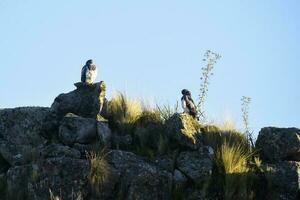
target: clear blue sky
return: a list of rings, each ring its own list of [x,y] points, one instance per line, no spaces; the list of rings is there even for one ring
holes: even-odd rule
[[[300,36],[300,0],[214,1],[76,1],[0,0],[0,67],[1,71],[0,88],[0,107],[37,106],[50,106],[57,94],[74,90],[73,83],[80,80],[80,70],[87,59],[93,58],[99,69],[98,80],[105,80],[109,98],[114,91],[126,91],[131,96],[144,98],[152,102],[174,104],[180,97],[181,88],[189,88],[195,100],[199,90],[202,60],[205,50],[210,49],[221,54],[222,58],[215,67],[205,107],[211,118],[218,119],[228,113],[241,128],[240,98],[244,95],[253,98],[250,108],[250,124],[253,130],[258,131],[262,126],[300,127]]]

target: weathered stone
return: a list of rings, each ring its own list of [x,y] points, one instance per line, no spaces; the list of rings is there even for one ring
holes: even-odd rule
[[[157,165],[163,169],[164,169],[170,172],[173,172],[174,170],[176,159],[174,159],[170,156],[165,155],[163,156],[156,157],[155,162]]]
[[[300,162],[292,161],[282,161],[275,164],[267,164],[263,165],[263,168],[270,186],[271,186],[269,193],[272,195],[272,199],[279,200],[296,200],[300,199]]]
[[[49,112],[49,108],[37,107],[22,107],[20,108],[8,109],[4,109],[0,110],[0,151],[1,155],[10,165],[23,164],[27,162],[31,161],[30,155],[35,149],[39,145],[45,142],[44,138],[40,136],[42,130],[43,122]]]
[[[121,150],[127,149],[125,150],[130,149],[131,146],[132,148],[132,143],[133,141],[132,136],[128,134],[126,135],[120,135],[114,134],[112,138],[113,142],[112,140],[113,146],[117,149],[123,149]]]
[[[93,84],[75,83],[76,89],[66,94],[60,94],[54,101],[51,107],[51,111],[55,113],[58,118],[62,118],[68,113],[73,113],[82,117],[91,118],[96,119],[99,112],[102,108],[105,101],[105,89],[106,91],[105,85],[103,81]]]
[[[300,161],[300,129],[292,128],[282,128],[269,127],[261,129],[256,142],[256,147],[260,152],[260,156],[263,161],[272,163],[284,160],[296,161]]]
[[[88,178],[89,168],[89,164],[87,160],[76,159],[65,157],[58,157],[54,158],[50,158],[42,160],[34,164],[18,166],[10,168],[7,173],[7,199],[13,200],[26,199],[48,200],[50,195],[48,190],[51,189],[54,194],[60,196],[64,199],[68,200],[75,199],[86,199],[89,189]]]
[[[87,144],[93,143],[98,140],[99,141],[103,144],[108,145],[109,145],[111,136],[110,128],[109,130],[107,123],[99,122],[97,120],[90,118],[83,118],[70,113],[63,118],[63,119],[59,128],[59,139],[65,144],[69,145],[73,145],[74,143]]]
[[[174,170],[173,177],[173,183],[174,187],[181,188],[183,188],[186,184],[188,180],[184,174],[178,170]]]
[[[171,140],[171,144],[176,147],[179,145],[184,148],[188,148],[194,150],[202,146],[203,144],[201,133],[200,131],[198,122],[191,116],[185,113],[181,114],[175,113],[166,123],[166,129],[168,136]]]
[[[199,184],[203,183],[211,177],[213,164],[212,159],[209,152],[209,148],[205,147],[203,147],[196,151],[189,151],[181,152],[178,157],[177,160],[177,166],[178,170],[179,170],[191,180],[192,180],[196,183],[200,183]]]
[[[58,157],[66,157],[75,158],[79,159],[81,156],[80,152],[77,150],[73,148],[68,147],[61,144],[49,144],[51,145],[42,146],[39,150],[40,154],[40,158],[39,159],[53,158]]]
[[[109,163],[114,171],[115,176],[119,176],[115,183],[110,183],[116,186],[112,188],[117,188],[117,192],[110,194],[112,199],[121,198],[119,199],[135,200],[144,199],[142,200],[165,199],[170,199],[171,190],[172,182],[172,175],[166,171],[162,170],[152,163],[148,162],[140,157],[132,153],[123,151],[113,150],[107,154],[107,159],[108,163]],[[104,193],[110,191],[103,191]]]

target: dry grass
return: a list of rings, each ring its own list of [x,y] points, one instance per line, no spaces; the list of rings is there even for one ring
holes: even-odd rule
[[[218,165],[222,165],[222,167],[224,170],[226,174],[241,173],[249,172],[248,171],[247,162],[250,157],[251,157],[251,153],[250,153],[240,144],[231,145],[229,144],[225,141],[225,143],[217,150],[216,154],[216,158]]]
[[[142,113],[142,106],[140,101],[135,100],[128,98],[125,94],[119,93],[118,94],[112,97],[108,104],[108,115],[110,123],[111,128],[122,132],[130,131],[132,126],[133,126]]]
[[[248,161],[251,159],[252,154],[240,144],[233,144],[235,145],[230,144],[225,141],[217,151],[215,156],[215,160],[219,169],[219,170],[223,172],[224,182],[223,188],[224,188],[224,200],[239,199],[248,199],[248,182],[249,177],[248,174],[251,170],[248,165]]]
[[[203,134],[204,139],[204,143],[209,146],[211,146],[216,152],[225,142],[230,146],[234,146],[232,145],[240,144],[243,148],[248,149],[248,144],[245,135],[239,132],[234,129],[223,130],[216,126],[208,125],[210,126],[205,126],[201,128],[201,130]]]
[[[95,189],[99,189],[105,182],[108,178],[109,174],[109,165],[106,160],[106,156],[107,154],[104,149],[99,152],[93,152],[87,153],[87,158],[89,159],[90,163],[90,170],[89,175],[88,177],[91,184]]]

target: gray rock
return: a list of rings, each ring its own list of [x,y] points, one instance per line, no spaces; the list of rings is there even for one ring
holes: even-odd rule
[[[193,180],[195,183],[202,184],[209,179],[212,173],[212,171],[213,163],[210,155],[209,154],[209,150],[207,147],[203,147],[196,151],[189,151],[181,152],[178,157],[177,160],[177,166],[178,170],[179,170],[191,180]]]
[[[75,83],[76,88],[75,90],[65,94],[60,94],[54,101],[51,107],[51,111],[55,113],[60,120],[63,117],[68,113],[73,113],[82,117],[97,119],[97,116],[102,108],[105,101],[105,89],[106,91],[105,85],[103,81],[93,84]]]
[[[300,161],[300,129],[292,128],[281,128],[268,127],[261,129],[256,142],[256,147],[260,152],[260,156],[263,161],[271,163],[277,162],[283,160],[296,161]]]
[[[155,164],[145,160],[138,156],[132,153],[123,151],[113,150],[107,154],[107,160],[111,167],[112,172],[116,178],[115,181],[110,183],[111,187],[109,188],[117,188],[117,192],[112,192],[108,190],[100,192],[103,195],[107,194],[105,199],[117,199],[137,200],[141,199],[145,200],[162,199],[170,199],[172,183],[172,175],[166,171],[159,169]]]
[[[90,118],[85,118],[77,116],[73,114],[69,113],[63,119],[59,128],[59,138],[62,143],[69,145],[73,145],[74,143],[87,144],[93,143],[98,140],[99,141],[103,144],[108,145],[109,145],[111,136],[110,128],[109,130],[107,123],[99,122],[97,120]]]
[[[40,157],[39,159],[53,158],[58,157],[67,157],[79,159],[81,156],[80,152],[77,150],[73,148],[68,147],[61,144],[51,144],[49,145],[43,146],[39,148]]]
[[[42,160],[34,164],[18,166],[10,168],[7,173],[7,199],[11,200],[28,199],[48,200],[50,195],[48,190],[51,189],[54,194],[60,196],[64,199],[68,200],[75,199],[86,199],[88,194],[89,188],[88,176],[89,170],[89,164],[87,160],[76,159],[65,157],[58,157],[54,158],[50,158]]]
[[[133,141],[132,136],[128,134],[126,135],[121,135],[113,134],[112,141],[113,139],[112,143],[113,141],[113,146],[117,149],[130,149],[132,147],[132,143]]]
[[[300,162],[292,161],[281,161],[281,162],[274,164],[265,164],[263,167],[270,185],[271,185],[271,191],[269,192],[272,196],[272,199],[279,200],[296,200],[300,199]]]
[[[164,169],[170,172],[173,172],[174,170],[176,159],[177,158],[171,158],[175,156],[169,156],[165,155],[163,156],[159,156],[155,158],[155,163],[160,167],[163,169]]]
[[[10,165],[23,164],[32,160],[31,155],[39,145],[45,142],[45,139],[41,135],[44,120],[49,112],[49,108],[37,107],[22,107],[20,108],[8,109],[4,109],[0,110],[0,154]]]
[[[174,187],[176,187],[183,188],[186,184],[188,180],[184,174],[178,170],[175,170],[173,176],[173,183]]]
[[[178,147],[178,145],[184,148],[194,149],[193,150],[197,149],[203,145],[202,137],[201,134],[200,129],[198,129],[199,124],[198,123],[193,117],[185,113],[181,114],[175,113],[170,119],[166,121],[166,130],[169,138],[170,138],[172,146]]]

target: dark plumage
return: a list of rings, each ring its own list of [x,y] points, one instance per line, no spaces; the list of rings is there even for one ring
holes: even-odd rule
[[[189,92],[187,89],[183,89],[181,92],[183,96],[182,96],[181,100],[182,104],[182,107],[184,111],[185,112],[189,114],[195,118],[197,117],[197,108],[191,96],[190,90]]]

